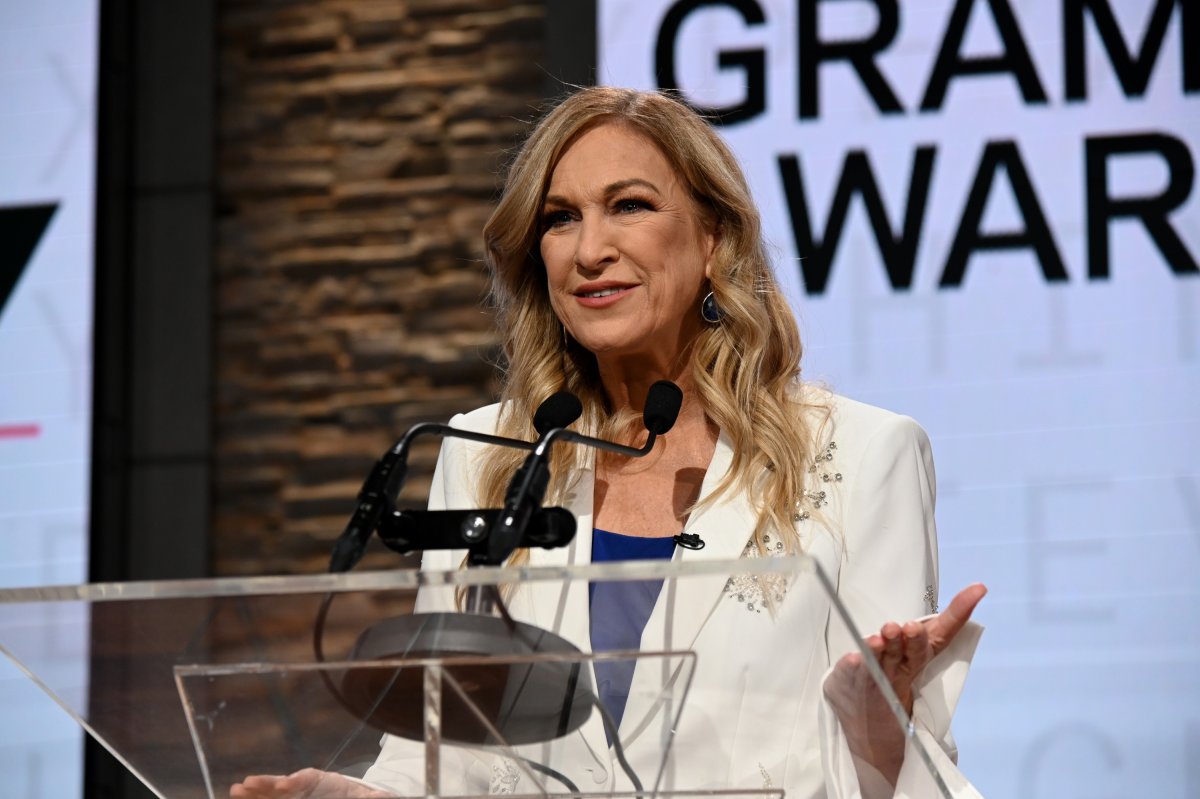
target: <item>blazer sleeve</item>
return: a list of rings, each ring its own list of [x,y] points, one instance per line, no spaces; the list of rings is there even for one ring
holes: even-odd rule
[[[937,537],[934,519],[935,475],[930,444],[925,431],[909,417],[890,415],[868,435],[857,464],[850,467],[849,488],[842,511],[842,562],[836,584],[837,594],[857,629],[851,631],[835,614],[826,636],[832,662],[858,647],[855,637],[873,634],[887,621],[903,622],[936,612],[938,589]],[[871,799],[882,796],[916,799],[944,796],[938,778],[956,799],[980,796],[956,767],[957,752],[950,730],[950,719],[961,693],[968,667],[983,628],[971,623],[926,667],[916,685],[912,719],[920,749],[910,739],[895,792],[881,779],[860,781],[847,742],[831,706],[823,700],[820,713],[822,752],[829,796],[838,799]]]

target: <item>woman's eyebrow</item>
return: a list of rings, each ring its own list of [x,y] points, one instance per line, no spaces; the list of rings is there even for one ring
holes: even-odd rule
[[[650,189],[659,195],[663,193],[657,186],[650,181],[640,178],[630,178],[611,183],[604,188],[604,194],[606,198],[610,198],[628,188],[635,186],[642,186]],[[551,194],[546,196],[543,202],[543,206],[570,206],[571,202],[561,195]]]
[[[631,178],[609,184],[605,189],[606,196],[611,196],[633,186],[644,186],[659,194],[663,193],[650,181],[640,178]]]

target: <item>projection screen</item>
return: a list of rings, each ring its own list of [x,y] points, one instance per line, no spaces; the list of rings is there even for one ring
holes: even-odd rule
[[[776,260],[776,272],[797,312],[806,344],[804,373],[847,395],[913,416],[930,432],[937,460],[942,600],[976,579],[991,587],[978,616],[988,627],[955,722],[963,767],[989,799],[1190,797],[1200,795],[1200,600],[1200,212],[1195,165],[1200,149],[1200,11],[1194,2],[873,0],[724,1],[600,0],[597,7],[598,84],[677,89],[690,104],[715,116],[749,176]]]
[[[97,0],[8,0],[0,5],[0,587],[81,582],[86,580],[92,407],[93,243],[98,17]],[[5,658],[0,658],[0,767],[6,796],[79,796],[82,791],[82,736],[78,727]],[[71,634],[61,618],[52,626],[45,619],[28,618],[25,631],[5,630],[57,652],[86,650],[83,618]],[[85,697],[87,674],[53,675],[60,685],[74,684]]]

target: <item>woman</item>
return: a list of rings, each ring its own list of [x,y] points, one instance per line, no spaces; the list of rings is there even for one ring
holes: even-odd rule
[[[605,456],[563,446],[555,450],[549,500],[570,506],[581,523],[571,549],[517,554],[538,563],[586,562],[607,547],[625,553],[657,545],[659,557],[731,557],[806,552],[823,564],[860,630],[879,630],[866,641],[956,795],[977,796],[953,765],[948,723],[979,629],[964,625],[985,589],[975,585],[961,592],[941,615],[897,624],[936,611],[936,543],[933,522],[933,470],[926,436],[911,420],[832,395],[799,382],[800,341],[795,321],[772,276],[750,192],[730,150],[703,120],[670,96],[596,87],[571,95],[538,125],[511,168],[503,197],[484,232],[508,366],[501,403],[455,419],[460,426],[529,439],[534,407],[552,392],[566,388],[583,400],[582,431],[640,445],[636,415],[651,383],[668,378],[683,388],[685,400],[674,428],[644,460]],[[692,598],[702,612],[684,644],[700,652],[694,695],[731,678],[746,681],[744,691],[715,690],[710,703],[690,701],[674,744],[697,752],[686,787],[783,787],[789,796],[935,796],[935,789],[866,676],[865,666],[818,596],[751,587]],[[434,507],[498,506],[522,453],[447,441],[430,498]],[[268,795],[275,789],[320,785],[343,795],[373,795],[364,787],[306,772],[287,778],[252,778],[232,792],[234,797]],[[606,609],[578,594],[565,598],[558,632],[587,641]],[[366,781],[400,789],[409,770],[400,743],[389,739]],[[587,790],[621,789],[621,777],[602,745],[591,749]],[[700,533],[708,546],[700,552],[675,550],[670,539],[681,531]],[[424,568],[454,568],[458,554],[429,553]],[[419,601],[424,609],[444,608],[450,599],[429,592]],[[537,603],[513,598],[514,615],[537,615]],[[530,791],[511,782],[492,789]]]

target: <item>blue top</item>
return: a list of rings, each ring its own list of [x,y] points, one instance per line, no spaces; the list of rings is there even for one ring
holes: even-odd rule
[[[619,582],[594,582],[589,585],[591,643],[593,652],[639,649],[643,631],[661,590],[662,579]],[[636,537],[594,529],[592,541],[592,563],[632,560],[670,559],[675,551],[674,537]],[[627,701],[634,671],[635,660],[595,662],[598,697],[616,724],[620,724]]]

